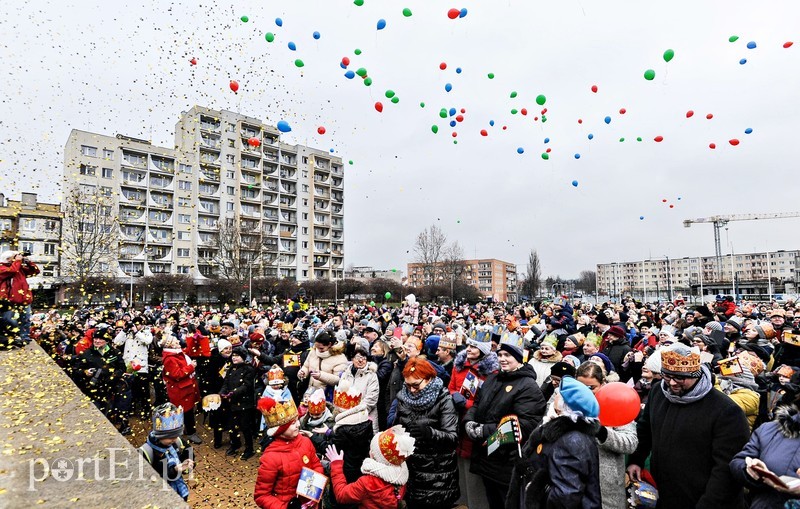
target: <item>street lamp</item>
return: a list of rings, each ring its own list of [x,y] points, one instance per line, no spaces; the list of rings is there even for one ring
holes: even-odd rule
[[[669,256],[665,255],[664,256],[666,260],[667,270],[667,276],[668,290],[670,298],[670,302],[674,302],[674,298],[673,294],[671,278],[671,268]]]

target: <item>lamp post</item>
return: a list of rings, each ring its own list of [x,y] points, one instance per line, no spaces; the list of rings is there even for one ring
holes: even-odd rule
[[[671,269],[669,256],[665,255],[666,262],[667,266],[667,277],[668,289],[670,298],[670,302],[674,302],[674,298],[673,294],[671,278]]]

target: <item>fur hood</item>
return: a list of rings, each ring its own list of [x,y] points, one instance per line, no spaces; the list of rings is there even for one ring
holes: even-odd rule
[[[775,411],[775,420],[781,433],[787,438],[795,439],[800,437],[800,410],[794,405],[787,405],[781,406]]]
[[[499,371],[499,363],[495,352],[490,352],[490,353],[482,357],[476,365],[478,372],[482,377],[486,377],[494,372]],[[454,365],[459,371],[464,369],[465,365],[467,352],[463,350],[457,354],[454,360]]]

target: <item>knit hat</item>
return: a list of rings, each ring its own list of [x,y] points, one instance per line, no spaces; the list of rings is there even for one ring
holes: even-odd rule
[[[323,330],[317,334],[314,339],[314,343],[319,343],[325,345],[329,345],[334,343],[337,341],[325,330]]]
[[[567,340],[568,341],[572,342],[575,346],[576,348],[582,346],[585,341],[586,337],[581,333],[576,333],[566,337],[565,344]]]
[[[770,340],[776,337],[777,333],[773,327],[771,323],[762,321],[754,326],[759,335],[759,338],[762,339]]]
[[[286,381],[284,372],[282,368],[275,363],[267,373],[268,381],[268,385],[273,386],[283,386]]]
[[[228,340],[224,339],[219,339],[217,342],[217,347],[218,351],[221,351],[227,348],[232,347],[232,345]]]
[[[579,367],[581,363],[581,362],[576,356],[572,355],[567,355],[563,357],[562,361],[573,366],[575,368]]]
[[[414,450],[415,440],[401,425],[396,425],[373,437],[370,443],[370,458],[379,464],[378,468],[369,468],[370,474],[378,477],[388,483],[397,486],[402,486],[408,482],[408,470],[405,460],[412,455]]]
[[[702,372],[700,365],[700,353],[698,348],[694,347],[691,348],[681,343],[675,343],[671,345],[661,349],[662,374],[692,378],[701,378]]]
[[[482,355],[486,355],[491,352],[492,345],[490,332],[476,329],[473,329],[468,336],[466,343],[476,348],[481,351]]]
[[[722,324],[716,321],[710,321],[705,324],[705,327],[712,331],[722,331],[723,329]]]
[[[599,312],[595,320],[597,324],[607,325],[611,325],[611,323],[609,317],[604,313],[606,312]]]
[[[614,370],[614,366],[608,356],[602,353],[596,353],[589,356],[586,360],[590,360],[593,358],[599,358],[602,362],[603,366],[606,370],[606,374],[610,373]]]
[[[611,327],[607,330],[603,336],[607,338],[609,336],[614,336],[618,338],[625,338],[626,335],[624,329],[623,329],[619,326],[615,326],[617,325]]]
[[[257,407],[264,417],[267,428],[267,434],[272,437],[276,437],[285,432],[298,417],[298,412],[293,400],[291,398],[285,401],[277,401],[269,397],[263,397],[258,400]]]
[[[737,332],[741,332],[742,328],[742,320],[737,317],[732,317],[725,322],[726,325],[729,325],[735,328]]]
[[[307,403],[308,413],[313,417],[318,417],[322,415],[327,407],[326,402],[324,390],[321,388],[317,388],[309,397]]]
[[[242,346],[238,346],[234,347],[231,353],[231,357],[235,355],[240,357],[244,360],[247,360],[248,356],[248,353],[246,349]]]
[[[524,338],[521,336],[512,332],[505,331],[502,335],[499,346],[499,350],[507,352],[519,362],[522,363],[524,356]]]
[[[656,350],[645,361],[644,365],[651,373],[656,374],[660,374],[662,369],[661,352],[660,350]]]
[[[15,251],[8,250],[3,252],[0,255],[0,263],[7,263],[11,261],[18,253],[19,252]]]
[[[438,328],[442,330],[442,331],[446,331],[447,329],[446,325],[442,322],[438,322],[433,325],[432,330],[434,330]]]
[[[575,377],[576,369],[573,365],[563,361],[559,361],[552,366],[550,370],[550,375],[553,376],[563,377],[568,376]]]
[[[176,438],[182,436],[184,429],[184,419],[183,408],[179,406],[177,407],[171,403],[166,403],[154,408],[152,415],[152,421],[153,435],[158,439]]]
[[[570,409],[576,412],[580,412],[585,418],[596,418],[599,414],[599,405],[592,391],[584,384],[571,377],[567,376],[562,379],[560,386],[560,394],[563,401]]]

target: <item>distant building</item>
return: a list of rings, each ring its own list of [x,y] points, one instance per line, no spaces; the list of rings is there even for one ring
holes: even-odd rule
[[[395,269],[385,270],[387,269],[375,269],[369,266],[362,266],[358,267],[353,267],[349,270],[345,270],[344,275],[345,279],[356,279],[360,280],[375,279],[387,279],[402,283],[404,278],[403,271]]]
[[[492,297],[495,301],[508,302],[516,302],[518,298],[516,265],[496,259],[474,259],[460,261],[455,264],[442,262],[435,264],[432,270],[421,263],[411,263],[407,264],[408,274],[408,284],[415,286],[429,285],[434,283],[447,284],[456,278],[474,287],[485,297]],[[432,273],[436,273],[435,278],[439,281],[435,281]]]

